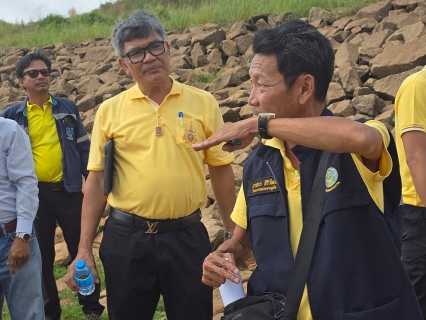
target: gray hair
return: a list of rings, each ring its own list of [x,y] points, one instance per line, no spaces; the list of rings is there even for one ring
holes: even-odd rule
[[[138,10],[132,14],[129,18],[122,20],[118,21],[113,30],[111,36],[111,42],[115,51],[117,55],[121,57],[123,53],[122,51],[124,46],[124,43],[136,39],[141,39],[146,37],[153,33],[158,33],[164,41],[166,38],[166,33],[161,23],[158,18],[154,15],[142,10]]]

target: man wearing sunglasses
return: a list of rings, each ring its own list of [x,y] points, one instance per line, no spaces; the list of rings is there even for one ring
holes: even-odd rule
[[[117,320],[128,319],[152,320],[160,295],[164,298],[166,312],[168,320],[196,319],[212,320],[212,290],[201,282],[203,260],[212,250],[206,228],[200,220],[200,210],[207,198],[204,164],[208,165],[212,185],[229,237],[234,227],[229,216],[235,201],[234,177],[230,164],[234,159],[233,155],[222,151],[220,146],[201,153],[194,152],[191,145],[209,137],[224,124],[217,102],[209,93],[174,81],[170,76],[170,47],[163,27],[156,17],[143,11],[138,11],[129,18],[118,23],[112,33],[111,41],[118,56],[118,61],[123,70],[135,80],[135,86],[104,102],[98,109],[93,129],[88,168],[90,172],[86,183],[82,214],[82,231],[77,259],[84,259],[91,268],[95,267],[91,248],[97,227],[107,201],[111,207],[110,215],[107,221],[100,250],[100,256],[104,266],[106,280],[109,318]],[[114,139],[114,178],[112,190],[108,197],[104,196],[104,144]],[[72,276],[74,262],[69,268],[66,282],[74,292],[78,289]]]
[[[54,97],[49,94],[50,83],[51,61],[40,51],[27,54],[17,63],[16,72],[21,87],[25,89],[28,97],[22,102],[6,108],[0,116],[15,120],[27,133],[30,139],[39,189],[39,206],[34,224],[40,248],[42,259],[42,286],[46,319],[60,320],[61,310],[53,269],[55,257],[54,240],[57,223],[61,228],[72,260],[77,254],[80,233],[81,209],[83,196],[82,191],[82,176],[87,177],[87,164],[90,141],[83,127],[76,104],[68,99]],[[100,287],[97,283],[95,292],[89,296],[79,295],[79,302],[83,307],[86,319],[97,320],[105,308],[99,303]]]

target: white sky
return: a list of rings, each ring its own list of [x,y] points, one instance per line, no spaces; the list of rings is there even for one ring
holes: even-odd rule
[[[77,14],[88,12],[98,8],[102,4],[110,2],[114,2],[117,0],[0,0],[0,19],[12,23],[19,23],[23,21],[25,23],[42,19],[50,14],[58,14],[67,17],[69,16],[68,11],[72,8],[76,9]]]

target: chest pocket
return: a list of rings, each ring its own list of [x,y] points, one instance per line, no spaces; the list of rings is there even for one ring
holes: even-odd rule
[[[175,134],[175,140],[177,145],[188,150],[193,151],[192,146],[193,144],[204,141],[206,138],[201,123],[193,119],[183,118],[177,120]]]

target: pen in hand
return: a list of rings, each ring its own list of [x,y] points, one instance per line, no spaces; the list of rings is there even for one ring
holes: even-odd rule
[[[233,139],[233,140],[226,142],[229,144],[236,146],[241,146],[242,143],[241,140],[237,139]]]

